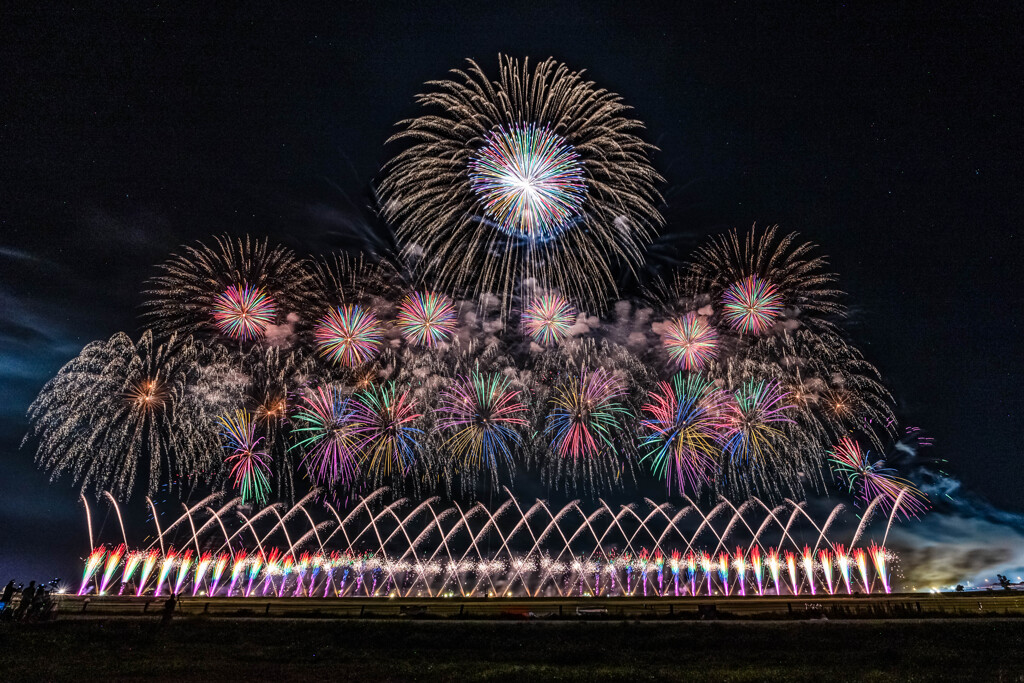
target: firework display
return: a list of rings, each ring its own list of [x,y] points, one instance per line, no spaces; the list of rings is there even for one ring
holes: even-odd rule
[[[197,506],[159,532],[153,542],[165,550],[148,550],[151,565],[161,567],[156,576],[144,571],[134,591],[139,595],[190,589],[193,595],[305,597],[520,596],[643,596],[647,597],[766,596],[810,596],[823,589],[830,594],[889,593],[893,553],[875,542],[851,550],[861,574],[859,583],[832,584],[833,569],[847,575],[846,548],[825,535],[829,525],[813,518],[800,506],[769,507],[756,498],[738,510],[725,501],[708,510],[691,503],[678,509],[667,504],[612,508],[604,504],[592,511],[574,503],[552,509],[542,500],[529,505],[512,497],[492,510],[480,502],[468,509],[439,507],[431,498],[417,504],[402,500],[384,503],[384,489],[367,494],[347,515],[334,510],[323,523],[303,512],[310,495],[290,509],[265,508],[249,517],[231,509],[241,502],[238,498],[217,510]],[[109,592],[111,584],[104,577],[143,553],[99,546],[86,558],[80,594]],[[483,539],[490,534],[498,538],[498,551],[487,550]],[[864,519],[853,533],[856,541],[869,532]],[[173,546],[203,548],[196,560],[192,550],[176,551]],[[218,579],[231,566],[231,580],[225,584]],[[765,583],[761,573],[767,565],[773,581]],[[194,516],[195,527],[180,522]],[[842,512],[841,506],[830,513],[829,520]]]
[[[651,402],[643,407],[645,418],[641,423],[642,431],[647,433],[641,444],[648,450],[643,459],[650,459],[652,470],[667,483],[670,491],[674,482],[679,491],[698,492],[714,473],[716,454],[719,450],[722,437],[720,416],[726,399],[723,393],[716,389],[711,381],[698,375],[685,376],[680,373],[674,376],[671,383],[661,382],[650,395]]]
[[[761,334],[768,330],[782,310],[782,299],[773,285],[752,275],[729,286],[722,296],[723,317],[733,329],[744,333]]]
[[[489,133],[483,147],[474,154],[468,165],[470,184],[485,212],[495,223],[497,228],[509,234],[531,240],[551,239],[577,219],[586,197],[586,186],[583,166],[579,160],[579,154],[560,136],[545,127],[532,123],[511,125],[507,129],[501,126]]]
[[[234,487],[240,490],[243,501],[265,502],[270,488],[268,475],[269,471],[266,452],[259,447],[264,438],[256,436],[256,423],[251,414],[243,410],[231,416],[221,417],[222,433],[228,455],[225,460],[230,469],[230,475],[233,479]]]
[[[830,463],[839,478],[844,479],[850,491],[854,493],[862,504],[878,499],[885,510],[893,510],[908,517],[921,515],[927,508],[927,498],[912,482],[895,476],[895,470],[884,466],[884,460],[871,461],[871,452],[863,450],[858,442],[849,437],[843,437],[829,454]]]
[[[430,346],[450,340],[456,328],[457,316],[453,305],[447,297],[433,293],[421,293],[417,292],[408,296],[401,304],[396,322],[403,335],[410,343],[422,346]]]
[[[320,354],[333,362],[346,366],[357,366],[371,359],[377,352],[383,338],[381,325],[374,314],[356,305],[345,305],[332,310],[320,320],[314,332],[317,348]]]
[[[299,409],[292,417],[295,447],[306,453],[303,464],[311,479],[319,485],[332,485],[336,483],[351,484],[357,475],[356,450],[356,434],[352,408],[348,397],[337,387],[324,388],[320,387],[307,393],[301,400]]]
[[[261,338],[270,324],[276,323],[290,312],[309,305],[312,300],[312,279],[309,270],[292,251],[251,237],[235,240],[227,236],[213,238],[213,244],[190,245],[159,267],[161,272],[149,283],[144,319],[158,336],[177,335],[205,338],[213,331],[232,339],[252,340]]]
[[[702,317],[691,311],[681,319],[665,322],[664,344],[671,358],[677,362],[684,370],[702,370],[717,356],[717,331]]]
[[[475,62],[418,98],[425,112],[401,123],[393,139],[405,143],[382,173],[380,219],[394,228],[395,248],[372,255],[323,254],[303,256],[263,239],[216,237],[171,255],[145,289],[145,329],[136,340],[124,333],[88,345],[45,386],[28,411],[38,465],[88,491],[124,500],[138,492],[236,489],[247,504],[294,499],[315,486],[328,501],[351,500],[379,485],[415,495],[462,495],[472,499],[527,482],[595,498],[609,490],[630,491],[642,475],[659,479],[670,497],[798,499],[838,484],[858,502],[906,519],[927,509],[925,494],[896,474],[896,462],[860,451],[859,438],[879,452],[898,433],[891,399],[877,372],[844,332],[836,280],[815,245],[770,227],[712,237],[675,271],[643,272],[643,251],[660,225],[658,182],[641,129],[619,97],[551,59],[535,64],[502,57],[495,81]],[[725,579],[752,572],[776,589],[802,566],[826,561],[797,547],[754,555],[717,547],[706,559]],[[247,583],[258,547],[241,567],[197,553],[191,560],[201,583],[232,568],[221,589],[253,592],[264,570]],[[264,556],[260,566],[304,582],[339,569]],[[148,557],[128,552],[118,561],[152,581],[164,568]],[[678,583],[710,581],[700,570],[705,559],[679,557],[672,572],[694,566]],[[859,561],[851,552],[829,550],[845,586]],[[115,569],[98,564],[94,571],[108,589]],[[829,569],[815,588],[838,586]],[[659,549],[663,568],[675,547]],[[160,583],[191,580],[179,572]],[[616,579],[634,582],[632,570]]]
[[[475,374],[457,379],[441,395],[438,410],[441,416],[436,426],[446,434],[444,447],[451,450],[453,456],[462,458],[462,467],[472,470],[486,469],[496,481],[499,463],[510,468],[514,466],[516,449],[521,447],[523,441],[522,430],[529,425],[526,415],[527,409],[521,398],[522,392],[512,388],[510,380],[500,375]]]
[[[432,82],[433,89],[417,98],[427,113],[403,122],[392,140],[413,142],[387,165],[381,189],[385,197],[384,216],[395,223],[399,240],[406,254],[423,254],[423,271],[443,289],[474,295],[487,292],[499,297],[507,308],[526,280],[563,293],[576,302],[603,308],[614,286],[613,268],[618,262],[638,266],[643,248],[663,220],[656,207],[660,199],[655,184],[661,180],[648,159],[652,147],[636,135],[643,125],[625,115],[628,109],[618,96],[584,79],[581,73],[551,59],[535,64],[501,56],[496,81],[472,60],[467,71],[455,71],[453,79]]]
[[[215,299],[211,308],[215,326],[223,334],[234,339],[253,340],[264,336],[267,328],[275,320],[275,306],[273,300],[258,288],[246,285],[240,286],[233,285]]]
[[[575,320],[576,314],[574,307],[561,296],[549,294],[534,300],[523,312],[522,321],[525,329],[538,344],[550,346],[566,338]]]

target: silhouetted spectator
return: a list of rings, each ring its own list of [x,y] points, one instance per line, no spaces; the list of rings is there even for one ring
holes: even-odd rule
[[[21,619],[31,606],[36,592],[35,586],[35,582],[31,581],[27,587],[23,591],[16,615],[17,618]]]
[[[162,624],[168,624],[172,619],[177,603],[177,596],[173,592],[165,602],[162,619]]]
[[[8,584],[5,586],[0,602],[4,603],[4,605],[9,605],[13,597],[15,591],[15,587],[14,580],[10,580]]]
[[[47,601],[48,594],[43,586],[40,586],[36,591],[33,598],[29,614],[32,619],[37,619],[43,614]]]

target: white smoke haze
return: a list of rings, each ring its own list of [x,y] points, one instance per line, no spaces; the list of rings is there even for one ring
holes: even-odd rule
[[[298,313],[294,312],[289,312],[286,317],[286,321],[281,325],[277,325],[269,324],[266,329],[265,336],[265,342],[269,347],[290,348],[295,340],[295,326],[301,319]]]

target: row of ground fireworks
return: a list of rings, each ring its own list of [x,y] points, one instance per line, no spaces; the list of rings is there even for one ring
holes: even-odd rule
[[[137,342],[123,334],[89,345],[44,388],[30,410],[38,461],[55,476],[66,474],[84,487],[126,499],[141,478],[151,493],[163,482],[186,487],[229,481],[249,501],[292,497],[297,474],[343,498],[381,484],[416,492],[469,491],[512,482],[516,467],[533,467],[548,486],[591,493],[628,485],[642,468],[663,480],[670,492],[799,495],[837,480],[865,502],[877,497],[909,517],[926,509],[925,496],[859,444],[860,439],[879,449],[896,433],[890,399],[875,370],[842,333],[840,294],[814,245],[771,230],[721,236],[700,248],[686,268],[651,279],[644,297],[618,298],[615,275],[641,269],[646,247],[662,222],[650,150],[619,98],[551,60],[532,66],[503,58],[498,81],[488,81],[477,64],[419,98],[429,113],[404,122],[396,138],[408,145],[384,168],[380,216],[394,227],[401,252],[373,262],[334,255],[309,260],[250,237],[189,246],[163,264],[146,291],[148,329]]]
[[[416,589],[437,595],[456,590],[462,595],[511,595],[517,581],[527,595],[537,596],[550,580],[560,594],[600,595],[604,594],[678,596],[747,594],[747,588],[759,595],[774,594],[815,595],[820,590],[829,594],[873,591],[868,562],[873,566],[879,590],[890,591],[887,550],[877,545],[848,551],[840,544],[834,550],[805,547],[801,555],[769,548],[763,558],[759,548],[717,554],[672,551],[670,556],[643,551],[636,556],[559,560],[544,556],[513,559],[510,563],[495,561],[397,561],[347,553],[284,555],[278,550],[195,555],[191,552],[126,551],[124,547],[94,549],[87,559],[79,594],[118,592],[141,596],[151,590],[153,595],[184,592],[191,584],[191,595],[255,596],[335,597],[410,595]],[[478,578],[470,587],[469,573]]]

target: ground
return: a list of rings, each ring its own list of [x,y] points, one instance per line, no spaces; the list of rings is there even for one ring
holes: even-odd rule
[[[0,669],[3,680],[242,680],[307,681],[311,679],[389,681],[533,681],[674,680],[696,678],[711,680],[893,680],[1024,680],[1024,620],[1015,618],[697,622],[657,620],[542,621],[375,619],[216,619],[194,616],[180,617],[165,626],[155,617],[67,618],[48,623],[0,625]]]

